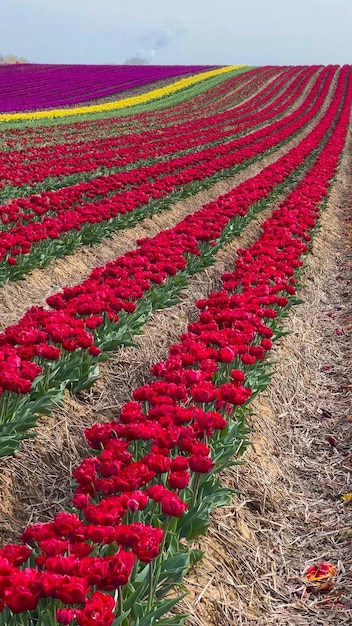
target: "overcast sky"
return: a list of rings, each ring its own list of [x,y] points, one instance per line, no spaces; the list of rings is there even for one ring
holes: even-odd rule
[[[0,0],[0,53],[22,56],[33,62],[45,63],[122,63],[131,56],[142,56],[156,64],[248,64],[252,65],[315,64],[352,64],[352,0],[211,0],[112,0]]]

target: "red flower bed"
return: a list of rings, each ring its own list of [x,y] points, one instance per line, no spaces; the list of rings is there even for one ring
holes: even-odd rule
[[[229,97],[228,90],[237,88],[245,83],[242,88],[245,96],[252,85],[259,88],[266,79],[279,73],[283,75],[295,69],[296,73],[303,68],[286,68],[264,67],[255,69],[244,73],[236,74],[232,79],[227,79],[211,90],[212,99],[210,99],[208,90],[190,101],[166,109],[155,113],[151,111],[148,115],[142,114],[130,114],[123,118],[107,117],[89,121],[85,119],[81,122],[75,121],[74,123],[66,121],[60,124],[60,135],[58,136],[56,123],[48,126],[26,126],[25,131],[21,126],[7,127],[0,131],[0,139],[6,148],[16,149],[24,146],[54,144],[72,140],[87,138],[91,141],[92,136],[96,136],[100,133],[130,132],[131,124],[144,130],[150,126],[155,127],[155,125],[172,123],[181,119],[192,119],[192,109],[196,108],[198,112],[196,116],[200,113],[200,108],[214,112],[218,110],[217,102]]]
[[[137,332],[153,308],[163,306],[178,293],[189,275],[213,262],[214,253],[243,224],[249,208],[267,196],[303,163],[334,125],[338,109],[345,96],[347,73],[344,69],[340,76],[335,98],[322,120],[300,144],[262,172],[186,218],[172,229],[160,233],[152,239],[140,241],[139,248],[127,253],[104,267],[95,269],[86,281],[49,298],[48,303],[54,311],[36,307],[28,311],[19,323],[7,328],[0,336],[0,390],[2,394],[2,436],[13,436],[12,427],[24,433],[34,424],[36,413],[47,411],[62,395],[64,387],[69,383],[81,385],[90,383],[96,376],[95,361],[101,350],[105,351],[130,340],[132,333]]]
[[[54,611],[58,623],[88,624],[94,613],[105,624],[112,624],[115,612],[121,614],[125,609],[129,625],[144,619],[151,623],[157,605],[161,615],[173,606],[161,601],[163,585],[168,589],[178,562],[179,571],[185,572],[190,561],[178,538],[189,540],[205,530],[210,512],[224,495],[213,472],[228,462],[233,450],[241,451],[245,434],[243,406],[266,384],[266,355],[280,331],[280,321],[295,294],[295,271],[302,266],[311,232],[318,220],[321,205],[328,194],[330,182],[336,171],[347,131],[352,100],[352,91],[349,67],[342,72],[348,77],[348,88],[333,132],[314,165],[297,187],[263,225],[263,233],[253,245],[241,251],[233,272],[223,275],[223,289],[196,304],[201,311],[198,321],[191,324],[179,343],[171,347],[168,358],[152,368],[154,381],[137,389],[114,422],[96,425],[86,431],[87,441],[96,454],[84,460],[73,473],[77,484],[73,501],[77,513],[60,513],[51,523],[31,525],[23,534],[21,546],[6,546],[0,553],[0,592],[3,603],[3,625],[9,617],[9,608],[15,613],[31,610],[38,625],[48,623]],[[117,607],[111,594],[119,588]],[[30,557],[32,567],[22,567]]]
[[[213,140],[206,137],[215,126],[231,123],[232,128],[237,117],[247,115],[236,132],[241,132],[265,121],[272,119],[286,109],[301,93],[313,75],[318,73],[316,68],[309,67],[302,71],[292,83],[285,77],[271,85],[267,92],[267,99],[276,98],[272,105],[254,115],[253,107],[258,100],[258,107],[264,97],[257,94],[243,107],[236,107],[214,115],[202,115],[199,120],[192,119],[187,122],[178,122],[169,127],[147,132],[94,140],[58,145],[53,147],[33,148],[10,153],[6,152],[0,158],[0,172],[1,186],[31,184],[42,181],[49,176],[60,176],[82,172],[89,172],[101,167],[118,167],[149,156],[149,150],[155,151],[161,149],[167,140],[171,145],[176,136],[181,146],[175,146],[171,151],[168,146],[162,154],[182,149],[182,145],[193,140],[195,146]],[[230,132],[220,133],[219,141],[234,132],[233,127]]]
[[[95,224],[110,220],[144,205],[153,199],[155,200],[176,191],[193,182],[202,180],[242,162],[255,157],[287,139],[297,132],[316,115],[325,99],[329,86],[324,75],[316,84],[300,108],[294,113],[280,121],[274,123],[245,137],[183,157],[138,170],[138,180],[152,179],[156,176],[156,181],[141,183],[139,187],[112,196],[99,202],[88,203],[74,206],[74,210],[67,206],[74,197],[74,202],[81,200],[82,193],[89,194],[88,188],[95,187],[95,193],[104,194],[111,192],[118,186],[125,185],[137,176],[134,172],[114,175],[95,180],[91,187],[86,183],[50,195],[50,203],[55,198],[60,204],[55,206],[56,215],[52,218],[47,216],[40,222],[35,222],[25,225],[19,224],[2,235],[0,251],[0,259],[10,259],[9,264],[16,265],[15,258],[22,254],[28,255],[34,244],[47,239],[54,240],[71,231],[80,231],[84,225]],[[15,201],[4,207],[6,216],[2,220],[9,221],[20,215],[22,219],[32,219],[37,213],[41,214],[51,207],[47,198],[33,197],[32,204],[28,201]],[[340,98],[344,80],[340,78],[336,98]],[[30,211],[26,217],[23,208]],[[50,253],[49,244],[45,257]],[[217,136],[217,132],[213,132],[213,139]],[[315,98],[322,84],[320,94]],[[308,105],[311,109],[304,113]],[[34,259],[33,268],[38,262]],[[41,249],[39,259],[43,258]],[[32,267],[30,262],[28,272]]]

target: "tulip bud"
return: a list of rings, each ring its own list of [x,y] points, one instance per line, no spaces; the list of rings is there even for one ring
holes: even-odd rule
[[[58,624],[65,626],[69,625],[73,620],[74,618],[74,610],[71,608],[58,608],[56,611],[56,620]]]

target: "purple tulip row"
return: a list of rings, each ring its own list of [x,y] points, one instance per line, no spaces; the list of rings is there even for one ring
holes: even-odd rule
[[[16,64],[0,66],[0,112],[7,113],[11,112],[30,111],[73,105],[100,98],[104,98],[123,91],[157,81],[178,76],[197,73],[211,68],[207,66],[190,66],[96,65],[64,65]]]

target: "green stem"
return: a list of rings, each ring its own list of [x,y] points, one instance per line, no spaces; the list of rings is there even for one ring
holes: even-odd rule
[[[40,617],[40,622],[45,626],[57,626],[56,616],[56,612],[57,604],[54,600],[48,599],[45,606],[42,611],[39,611]]]
[[[194,481],[193,489],[193,493],[192,502],[191,508],[193,508],[195,505],[198,493],[200,480],[200,473],[196,473]]]
[[[117,595],[118,611],[119,615],[122,615],[123,611],[123,598],[122,587],[120,586],[117,591]]]
[[[154,500],[153,503],[150,513],[150,518],[149,523],[153,525],[155,525],[153,521],[154,515],[157,508],[157,504]]]
[[[150,561],[148,571],[148,579],[149,583],[148,588],[149,588],[147,606],[147,612],[150,612],[153,605],[154,595],[154,586],[153,571],[154,567],[153,565],[153,561]]]
[[[167,516],[165,524],[165,528],[161,545],[160,549],[159,560],[160,564],[161,562],[163,557],[163,553],[165,546],[167,534],[170,526],[171,520],[172,519],[171,516]]]
[[[15,614],[12,614],[11,617],[11,619],[9,623],[8,622],[8,626],[16,626],[16,622],[15,621],[16,617]]]

